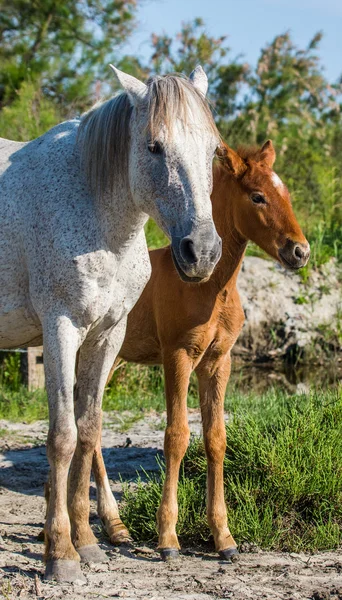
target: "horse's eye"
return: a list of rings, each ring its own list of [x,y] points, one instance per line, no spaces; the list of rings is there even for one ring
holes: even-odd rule
[[[148,149],[151,153],[156,154],[162,154],[163,150],[162,146],[159,141],[155,141],[153,142],[149,142],[148,145]]]
[[[263,195],[259,193],[253,193],[251,196],[251,200],[256,204],[266,204],[266,201]]]

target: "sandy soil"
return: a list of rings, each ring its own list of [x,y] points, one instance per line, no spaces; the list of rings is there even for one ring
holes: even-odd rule
[[[183,600],[231,599],[236,600],[263,598],[269,599],[304,600],[342,599],[342,551],[321,553],[311,556],[307,555],[260,552],[241,554],[239,560],[231,564],[222,563],[215,554],[203,553],[195,549],[184,549],[180,559],[168,565],[160,561],[158,553],[151,547],[113,548],[100,536],[102,546],[107,552],[111,560],[107,564],[83,566],[88,583],[82,586],[64,586],[43,582],[42,544],[36,540],[43,523],[44,513],[43,484],[48,470],[44,444],[47,427],[45,422],[30,424],[10,424],[0,420],[0,429],[9,431],[1,440],[0,474],[0,598],[64,598],[72,600],[101,598],[115,598],[160,600],[164,599]],[[157,470],[155,459],[162,446],[163,432],[163,421],[160,417],[152,415],[124,432],[122,417],[106,415],[103,444],[106,463],[114,492],[120,498],[119,472],[125,480],[133,480],[141,467],[147,471]],[[91,491],[92,507],[91,522],[96,532],[101,533],[95,510],[95,490],[92,484]],[[195,434],[200,431],[199,415],[195,411],[190,414],[191,429]],[[127,437],[130,441],[126,448]]]

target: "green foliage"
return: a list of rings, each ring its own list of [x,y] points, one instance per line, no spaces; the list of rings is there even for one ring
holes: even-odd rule
[[[63,120],[55,104],[43,95],[40,87],[32,82],[26,81],[22,85],[14,101],[9,105],[4,107],[0,112],[0,126],[1,136],[10,139],[17,141],[28,141],[38,137]]]
[[[121,362],[117,368],[109,385],[106,390],[103,401],[103,407],[105,411],[114,410],[125,410],[142,412],[152,410],[159,412],[165,410],[164,381],[164,376],[162,367],[158,366],[149,367],[136,364]],[[191,408],[198,406],[197,383],[192,379],[188,396],[188,406]]]
[[[20,357],[19,353],[8,353],[4,358],[0,366],[0,385],[4,385],[8,386],[12,391],[18,391],[20,387],[21,383],[20,361]]]
[[[306,396],[280,397],[277,411],[272,415],[257,407],[246,416],[245,406],[240,406],[227,426],[227,448],[224,466],[225,487],[230,529],[239,543],[246,541],[255,543],[264,548],[295,551],[306,550],[319,550],[336,547],[341,543],[342,513],[341,505],[342,493],[341,469],[342,459],[342,440],[339,426],[342,416],[342,396],[340,391],[323,394],[319,392]],[[178,532],[183,543],[200,543],[211,538],[205,517],[206,463],[202,439],[195,439],[191,443],[183,464],[178,495],[180,519],[178,525]],[[157,536],[155,517],[160,500],[164,472],[161,468],[161,478],[149,478],[147,485],[140,481],[137,489],[131,490],[127,485],[124,491],[123,519],[136,539],[145,540],[155,540]]]
[[[203,19],[197,18],[190,22],[184,23],[180,32],[174,40],[167,35],[159,35],[153,34],[151,39],[153,51],[151,58],[150,65],[152,72],[159,74],[164,74],[171,71],[188,75],[199,64],[204,66],[209,82],[209,94],[214,107],[218,114],[223,114],[227,117],[233,114],[238,106],[238,94],[249,73],[249,66],[239,60],[227,61],[230,49],[225,45],[226,36],[221,36],[217,38],[212,37],[207,33]]]
[[[103,75],[104,68],[108,74],[108,56],[113,60],[113,52],[120,43],[125,42],[133,27],[137,0],[84,0],[78,3],[71,0],[0,0],[0,101],[6,104],[11,102],[22,85],[26,80],[40,81],[45,94],[60,104],[83,108],[89,102],[90,84]]]
[[[154,249],[166,246],[169,244],[169,240],[153,220],[149,219],[145,227],[145,233],[146,237],[147,245],[149,249]]]
[[[30,392],[26,387],[18,383],[13,386],[10,381],[6,380],[6,385],[0,385],[0,418],[7,419],[13,421],[22,421],[31,422],[48,418],[48,407],[47,398],[45,390],[38,390]]]

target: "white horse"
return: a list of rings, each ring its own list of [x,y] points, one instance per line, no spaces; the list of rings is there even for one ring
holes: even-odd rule
[[[172,240],[173,257],[180,276],[187,281],[202,281],[210,276],[221,254],[221,241],[216,232],[211,216],[212,159],[219,141],[219,136],[206,101],[207,78],[199,66],[187,80],[174,76],[156,77],[144,83],[112,67],[124,91],[80,118],[60,124],[39,138],[26,144],[0,140],[0,348],[44,344],[44,359],[49,408],[49,428],[47,452],[51,470],[51,492],[45,527],[46,578],[74,582],[83,578],[78,561],[100,561],[106,558],[90,528],[88,491],[92,459],[100,425],[102,396],[107,377],[124,338],[127,314],[136,302],[150,276],[151,269],[143,228],[148,215],[152,216]],[[78,352],[77,381],[74,391],[75,363]],[[77,469],[71,459],[77,457]]]

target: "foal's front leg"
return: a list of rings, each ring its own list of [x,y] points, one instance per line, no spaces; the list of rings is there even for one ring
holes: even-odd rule
[[[229,530],[227,520],[227,513],[224,495],[223,463],[226,449],[226,434],[224,418],[224,399],[226,388],[230,373],[230,356],[226,355],[213,360],[203,359],[196,371],[198,377],[204,440],[208,466],[207,471],[207,516],[209,525],[214,537],[215,547],[222,559],[229,559],[234,555],[238,554],[236,543]]]
[[[69,478],[68,500],[72,538],[74,545],[84,562],[101,562],[107,559],[106,555],[97,545],[97,541],[89,525],[89,488],[91,468],[94,452],[99,436],[101,428],[101,411],[102,397],[109,372],[123,341],[127,321],[123,320],[109,332],[100,333],[98,338],[89,340],[84,343],[80,351],[75,394],[75,413],[78,433],[76,450],[72,463]]]
[[[67,582],[80,580],[85,581],[80,569],[79,557],[72,543],[70,533],[70,524],[67,507],[67,481],[69,468],[76,444],[76,427],[74,417],[73,395],[74,375],[77,349],[81,341],[80,333],[66,316],[53,316],[43,318],[44,354],[44,364],[49,407],[49,430],[47,444],[47,454],[50,466],[50,491],[45,524],[45,553],[46,565],[45,578],[63,582]]]
[[[165,386],[167,409],[167,424],[164,442],[164,451],[166,463],[166,473],[161,503],[157,514],[159,529],[159,548],[164,559],[178,555],[179,545],[176,530],[178,514],[177,491],[180,465],[189,443],[189,431],[187,413],[187,394],[192,366],[185,349],[169,353],[164,353],[163,360],[165,379]]]

